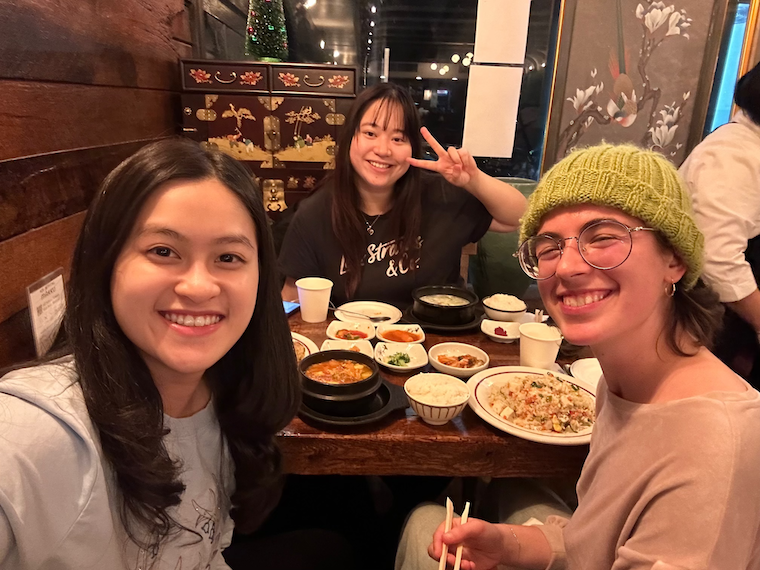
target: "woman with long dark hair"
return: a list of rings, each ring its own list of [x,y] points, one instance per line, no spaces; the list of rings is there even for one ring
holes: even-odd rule
[[[760,394],[721,362],[709,350],[723,311],[714,292],[701,281],[704,240],[694,221],[686,188],[672,164],[659,154],[628,145],[601,145],[572,152],[545,175],[533,195],[521,224],[519,260],[526,273],[536,280],[545,307],[571,343],[590,346],[604,370],[596,391],[596,418],[588,455],[577,485],[578,506],[572,516],[551,515],[534,527],[516,517],[529,511],[499,513],[500,525],[473,518],[444,532],[441,506],[425,506],[411,515],[395,567],[401,570],[437,568],[443,544],[449,545],[448,564],[453,564],[457,545],[463,545],[462,570],[482,570],[500,567],[557,570],[605,569],[626,570],[726,569],[760,569],[760,471],[756,468],[760,449]],[[429,530],[424,541],[413,541],[423,527]]]
[[[245,532],[256,528],[265,514],[260,493],[278,477],[281,459],[273,436],[293,418],[301,398],[289,329],[281,305],[274,250],[261,198],[246,169],[227,155],[202,149],[194,142],[171,139],[150,144],[126,160],[106,178],[87,214],[71,266],[65,322],[69,356],[19,368],[0,379],[0,567],[7,569],[48,568],[226,568],[221,552],[230,542],[233,526]]]
[[[418,286],[454,283],[458,280],[461,247],[480,239],[488,229],[505,232],[514,230],[525,207],[525,198],[514,188],[483,173],[466,150],[452,147],[445,149],[421,126],[415,103],[404,88],[388,83],[381,83],[363,91],[357,98],[348,116],[339,141],[334,172],[319,191],[300,205],[287,231],[279,258],[281,270],[287,279],[281,295],[288,301],[296,297],[295,280],[307,276],[322,276],[333,280],[333,301],[341,303],[350,299],[380,300],[403,306],[411,304],[411,291]],[[420,160],[423,136],[439,157],[436,161]]]

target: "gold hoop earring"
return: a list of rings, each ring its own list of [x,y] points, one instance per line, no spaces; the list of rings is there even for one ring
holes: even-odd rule
[[[676,286],[675,282],[670,283],[670,287],[666,287],[666,294],[668,297],[672,297],[675,295],[676,291]]]

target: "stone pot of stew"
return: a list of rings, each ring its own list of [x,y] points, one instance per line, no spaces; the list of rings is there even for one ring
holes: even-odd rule
[[[304,358],[299,364],[303,393],[303,401],[311,409],[325,414],[349,416],[354,411],[359,410],[373,400],[382,381],[377,363],[371,358],[364,354],[348,350],[330,350],[314,353]]]
[[[450,326],[462,325],[470,323],[475,319],[475,310],[479,300],[478,296],[465,288],[447,285],[429,286],[421,287],[413,291],[412,295],[414,300],[412,311],[413,315],[421,321],[439,325]]]

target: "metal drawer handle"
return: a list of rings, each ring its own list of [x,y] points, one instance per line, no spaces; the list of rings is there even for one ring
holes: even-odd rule
[[[222,80],[219,76],[220,72],[216,70],[214,77],[217,82],[224,84],[229,84],[233,82],[234,82],[237,77],[237,75],[235,71],[230,72],[231,79],[227,80]]]
[[[319,82],[317,83],[310,83],[308,79],[308,75],[304,75],[304,79],[303,80],[306,85],[312,87],[319,87],[323,85],[325,81],[325,77],[322,75],[319,76]]]

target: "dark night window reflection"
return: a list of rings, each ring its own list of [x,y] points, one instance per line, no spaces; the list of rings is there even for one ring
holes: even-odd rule
[[[349,65],[359,67],[362,86],[368,86],[384,80],[384,53],[389,48],[388,80],[406,86],[417,103],[423,122],[444,146],[461,146],[470,60],[474,45],[477,9],[476,0],[284,0],[289,47],[288,56],[291,62]],[[559,0],[532,0],[526,54],[512,159],[478,158],[478,163],[485,172],[497,176],[513,176],[537,179],[550,87]],[[204,0],[202,57],[217,59],[244,59],[243,46],[248,0]]]

